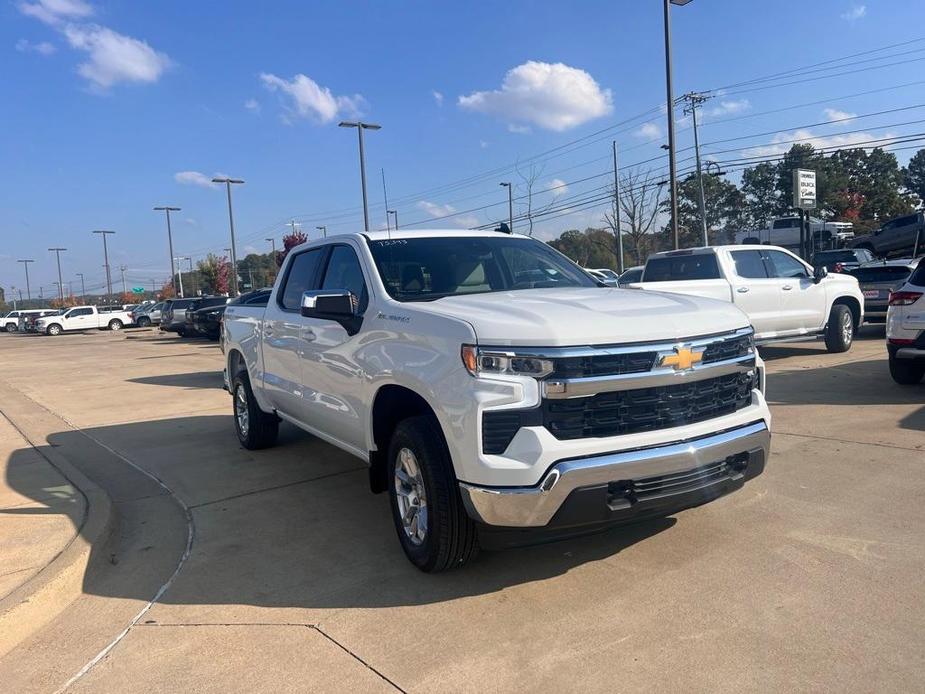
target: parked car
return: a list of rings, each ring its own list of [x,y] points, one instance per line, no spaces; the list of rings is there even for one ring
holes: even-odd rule
[[[161,321],[164,302],[160,302],[152,304],[144,304],[140,306],[133,311],[133,316],[136,324],[140,327],[148,327],[154,325],[159,325]]]
[[[607,286],[617,286],[618,280],[618,275],[612,270],[608,268],[598,268],[596,269],[584,268],[588,273]]]
[[[635,266],[627,269],[619,276],[618,282],[618,286],[625,287],[632,283],[640,281],[643,272],[644,266]]]
[[[185,331],[187,335],[203,336],[213,340],[218,340],[221,327],[221,316],[228,301],[228,297],[202,297],[194,307],[188,308],[186,312],[186,327]]]
[[[865,319],[870,322],[882,322],[886,320],[890,293],[900,289],[914,271],[919,261],[911,259],[874,261],[847,272],[857,279],[864,298],[864,311]]]
[[[161,322],[159,327],[161,331],[177,333],[181,337],[186,334],[186,313],[191,307],[193,311],[197,306],[198,298],[174,298],[165,301],[161,311]]]
[[[19,323],[19,332],[36,332],[36,323],[40,318],[58,315],[63,312],[63,309],[43,309],[39,310],[29,310],[20,312]]]
[[[118,307],[77,306],[62,310],[56,315],[51,315],[37,319],[35,323],[35,331],[55,337],[63,332],[79,331],[93,329],[108,329],[112,331],[117,331],[133,322],[132,315]]]
[[[851,247],[867,249],[879,257],[887,257],[891,255],[904,254],[916,257],[925,247],[925,213],[921,212],[911,214],[896,218],[887,222],[879,229],[868,235],[855,238],[852,243]]]
[[[663,252],[651,255],[645,266],[641,283],[633,285],[644,289],[709,297],[734,303],[747,314],[760,342],[800,338],[823,337],[829,352],[844,352],[850,348],[857,328],[863,321],[864,300],[856,279],[849,275],[828,272],[824,267],[814,269],[792,253],[782,248],[759,245],[732,245]]]
[[[813,268],[824,267],[830,272],[843,272],[848,271],[861,265],[872,261],[875,259],[872,253],[866,249],[840,249],[836,250],[818,251],[813,255],[812,262]]]
[[[229,301],[228,305],[266,306],[273,288],[263,288],[246,293]],[[219,341],[219,346],[223,354],[225,350],[224,329],[224,309],[219,319],[220,324]]]
[[[644,517],[670,515],[736,489],[763,471],[770,449],[770,415],[763,396],[763,365],[754,347],[748,317],[729,302],[661,293],[602,290],[582,269],[541,241],[516,234],[445,230],[344,234],[303,244],[288,253],[266,307],[231,304],[225,307],[226,376],[239,443],[250,450],[274,445],[281,418],[368,462],[372,491],[388,492],[396,533],[407,558],[422,571],[439,571],[463,565],[482,547],[495,547],[560,537]]]
[[[19,328],[19,319],[23,311],[10,311],[1,318],[0,319],[0,330],[7,332],[17,332]]]
[[[902,385],[913,385],[919,383],[925,375],[925,297],[925,262],[919,262],[917,267],[904,285],[898,290],[890,294],[887,314],[886,333],[890,372],[893,380]]]

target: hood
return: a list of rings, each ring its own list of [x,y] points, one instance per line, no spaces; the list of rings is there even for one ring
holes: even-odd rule
[[[523,290],[447,297],[433,301],[404,305],[430,313],[452,316],[472,324],[479,343],[484,345],[557,346],[595,345],[683,339],[739,329],[750,325],[746,315],[730,303],[710,299],[661,292],[611,288],[560,288]]]

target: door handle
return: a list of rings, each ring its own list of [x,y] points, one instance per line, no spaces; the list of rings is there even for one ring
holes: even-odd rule
[[[744,287],[740,287],[735,290],[739,293],[745,293],[749,292],[749,289],[750,288],[742,286]]]
[[[311,342],[315,340],[317,336],[312,330],[306,329],[303,337],[307,342]]]
[[[263,333],[265,338],[266,337],[272,337],[274,331],[270,328],[266,328],[265,326]]]
[[[790,285],[784,285],[783,287],[782,285],[782,290],[786,291],[790,291],[792,288],[792,286]]]

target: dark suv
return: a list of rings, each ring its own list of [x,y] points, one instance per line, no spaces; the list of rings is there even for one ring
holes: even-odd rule
[[[220,320],[225,306],[229,301],[227,297],[203,297],[194,307],[187,308],[185,319],[185,331],[187,335],[204,336],[214,340],[218,339],[220,327]]]
[[[890,255],[904,254],[914,256],[925,247],[925,217],[921,211],[888,221],[878,230],[869,235],[857,238],[851,243],[852,247],[866,249],[881,257],[886,257]]]

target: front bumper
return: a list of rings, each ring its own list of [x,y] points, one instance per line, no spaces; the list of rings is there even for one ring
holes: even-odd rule
[[[530,487],[489,487],[460,482],[459,486],[464,505],[473,519],[486,525],[508,528],[562,528],[618,522],[673,513],[699,504],[735,489],[763,471],[770,449],[770,433],[764,420],[698,438],[630,451],[560,461],[552,465],[537,485]]]

